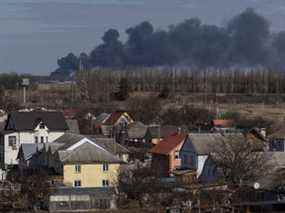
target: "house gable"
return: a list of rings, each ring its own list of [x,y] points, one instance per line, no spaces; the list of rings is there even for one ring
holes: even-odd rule
[[[88,139],[88,138],[84,138],[82,139],[76,143],[72,145],[65,150],[70,151],[72,151],[77,148],[86,143],[92,144],[93,145],[99,148],[100,149],[105,150],[103,151],[107,151],[105,149],[98,145],[94,142]]]
[[[207,158],[204,162],[204,164],[201,171],[199,171],[198,177],[201,182],[204,183],[212,183],[216,181],[217,181],[218,178],[220,174],[219,175],[219,170],[218,170],[216,165],[212,159],[211,157],[207,157]]]
[[[128,124],[134,122],[130,115],[126,112],[122,112],[119,111],[115,112],[114,112],[108,116],[108,118],[103,121],[102,125],[109,126],[113,126],[117,125],[122,122],[124,122]]]
[[[188,137],[187,137],[181,149],[179,154],[181,159],[181,167],[184,169],[197,169],[198,165],[198,162],[197,153],[190,138]]]
[[[49,131],[49,130],[45,123],[43,122],[45,121],[39,120],[35,126],[34,131],[45,130],[45,131]]]
[[[174,151],[177,150],[177,147],[181,147],[183,144],[187,135],[183,134],[174,134],[170,136],[161,141],[149,151],[154,154],[161,154],[168,155]],[[178,152],[180,150],[179,148]]]

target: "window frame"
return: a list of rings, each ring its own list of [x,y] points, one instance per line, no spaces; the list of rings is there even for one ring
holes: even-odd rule
[[[75,164],[75,168],[74,166],[75,172],[76,174],[80,174],[81,172],[81,164]]]
[[[81,180],[74,180],[74,187],[77,188],[82,187],[82,183]]]
[[[102,168],[103,172],[105,172],[109,171],[109,163],[105,163],[107,162],[103,163]]]
[[[42,121],[39,125],[39,129],[45,129],[45,125]]]
[[[180,159],[180,155],[179,151],[175,151],[174,156],[175,159]]]
[[[17,150],[17,137],[15,135],[12,135],[8,136],[8,146],[12,148],[12,150]]]
[[[110,185],[110,183],[108,179],[103,179],[102,182],[102,186],[105,187],[109,187]]]

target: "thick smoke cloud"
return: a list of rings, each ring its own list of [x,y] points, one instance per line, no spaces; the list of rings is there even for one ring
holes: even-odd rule
[[[270,27],[269,23],[265,18],[249,8],[231,19],[225,27],[203,24],[199,19],[195,18],[188,19],[183,22],[176,25],[172,25],[166,30],[155,30],[153,25],[148,22],[143,22],[126,30],[128,38],[125,43],[121,42],[119,32],[115,29],[110,29],[102,36],[102,43],[93,49],[90,54],[82,53],[78,56],[72,53],[58,60],[58,68],[51,76],[66,76],[79,69],[91,69],[96,67],[109,68],[116,68],[135,67],[142,66],[146,67],[165,66],[185,66],[199,68],[225,68],[234,66],[251,67],[265,67],[282,69],[285,65],[282,59],[285,57],[285,32],[275,33],[270,32]]]

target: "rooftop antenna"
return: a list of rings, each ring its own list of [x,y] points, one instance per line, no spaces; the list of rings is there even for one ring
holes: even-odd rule
[[[26,89],[30,84],[30,82],[28,78],[23,78],[22,80],[23,94],[23,103],[25,107],[26,105]]]

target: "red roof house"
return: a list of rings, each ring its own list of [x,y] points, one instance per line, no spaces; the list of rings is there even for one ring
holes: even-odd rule
[[[167,137],[160,142],[149,151],[152,153],[152,167],[162,176],[167,176],[175,170],[180,168],[181,166],[181,160],[179,154],[180,151],[187,138],[187,135],[185,134],[176,133]]]

